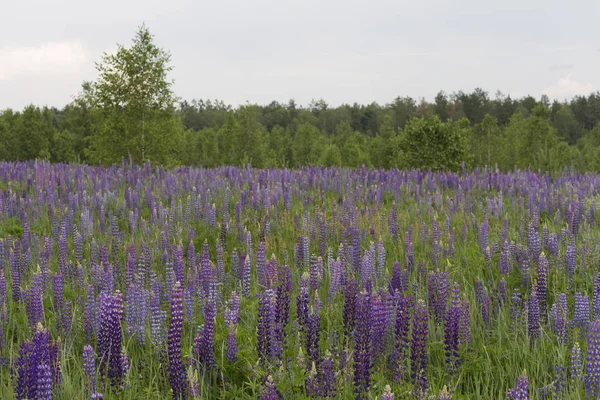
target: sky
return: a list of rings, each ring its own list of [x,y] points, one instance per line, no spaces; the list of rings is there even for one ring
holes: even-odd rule
[[[387,103],[399,96],[432,99],[441,89],[448,93],[484,88],[493,98],[497,91],[516,97],[531,95],[538,98],[543,94],[561,100],[600,90],[600,42],[596,30],[600,6],[598,0],[505,0],[498,2],[475,0],[373,0],[367,1],[345,0],[107,0],[103,1],[71,0],[8,0],[3,3],[0,20],[0,109],[20,109],[29,104],[63,107],[78,93],[82,82],[97,79],[95,63],[101,61],[102,52],[114,52],[118,44],[129,46],[139,25],[145,23],[155,37],[155,44],[171,52],[175,93],[183,99],[219,99],[234,106],[248,103],[266,104],[274,100],[284,102],[292,99],[305,106],[313,99],[323,99],[332,106],[348,103]]]

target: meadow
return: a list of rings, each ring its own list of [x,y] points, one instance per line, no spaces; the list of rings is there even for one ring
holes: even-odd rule
[[[517,170],[505,173],[481,168],[460,173],[337,168],[259,169],[230,167],[165,169],[147,164],[139,166],[124,163],[107,168],[31,161],[0,163],[0,399],[302,399],[315,398],[360,399],[598,399],[600,392],[600,273],[599,224],[595,215],[600,189],[600,175],[577,173],[567,169],[556,175]]]

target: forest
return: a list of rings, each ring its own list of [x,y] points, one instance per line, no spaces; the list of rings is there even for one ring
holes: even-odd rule
[[[297,104],[293,99],[264,105],[250,103],[233,107],[221,100],[187,100],[178,98],[167,75],[172,69],[169,52],[155,46],[152,35],[145,26],[137,32],[131,47],[120,46],[117,54],[105,55],[97,67],[99,75],[97,82],[85,82],[73,101],[62,108],[30,105],[21,110],[0,110],[0,158],[8,161],[42,159],[50,161],[109,165],[126,161],[141,164],[147,161],[165,166],[198,165],[209,168],[225,165],[267,167],[335,166],[410,169],[455,170],[486,165],[504,171],[515,168],[554,171],[568,165],[578,171],[600,171],[600,91],[561,102],[542,94],[539,100],[532,96],[515,99],[498,91],[492,96],[483,89],[448,94],[441,90],[432,101],[400,95],[386,104],[344,104],[331,107],[324,99],[314,100],[308,105]]]

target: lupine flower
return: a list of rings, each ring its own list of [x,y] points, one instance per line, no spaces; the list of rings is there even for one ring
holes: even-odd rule
[[[427,359],[426,346],[428,334],[428,318],[426,306],[423,300],[418,300],[415,309],[413,320],[412,340],[411,349],[411,366],[413,379],[417,379],[418,375],[427,368]]]
[[[588,334],[588,347],[586,361],[585,387],[587,398],[592,399],[592,398],[597,399],[600,395],[600,321],[598,320],[592,322]]]
[[[594,319],[600,317],[600,273],[597,273],[594,279],[593,294],[593,315]],[[1,301],[0,299],[0,303],[1,305]]]
[[[242,278],[242,295],[246,298],[250,296],[251,274],[251,263],[250,256],[246,255],[244,262],[242,266],[243,267]]]
[[[333,361],[329,353],[324,360],[320,363],[317,382],[316,395],[322,397],[328,397],[332,398],[336,396],[335,368]]]
[[[238,352],[237,346],[236,329],[234,324],[230,322],[228,326],[227,346],[226,353],[227,359],[231,362],[235,362],[237,358],[237,350]]]
[[[462,310],[460,303],[460,286],[454,282],[452,294],[452,304],[446,315],[446,320],[444,326],[444,340],[447,362],[450,371],[454,371],[458,365],[459,328]]]
[[[301,327],[305,328],[307,324],[308,320],[309,302],[309,290],[308,285],[309,279],[308,274],[304,273],[301,278],[300,283],[300,292],[297,299],[297,315],[298,321]]]
[[[578,385],[583,380],[582,357],[582,353],[581,348],[578,342],[575,342],[572,348],[570,356],[570,373],[571,381],[573,385]]]
[[[541,317],[544,322],[546,318],[547,306],[546,304],[547,300],[547,289],[548,267],[548,262],[543,252],[539,255],[539,259],[537,269],[537,283],[536,287],[538,300],[539,304],[539,309]]]
[[[588,297],[583,295],[580,291],[575,294],[575,298],[574,305],[575,305],[573,322],[575,326],[579,326],[582,339],[586,336],[589,323],[590,308],[589,307],[589,301]]]
[[[438,400],[452,400],[452,397],[448,390],[446,385],[444,385],[444,386],[438,397]]]
[[[266,380],[265,384],[265,388],[263,396],[262,395],[261,400],[278,400],[279,398],[273,379],[271,375],[269,375]]]
[[[372,339],[372,353],[373,359],[376,359],[383,354],[385,347],[385,335],[387,327],[387,316],[385,303],[377,293],[371,299],[371,303]]]
[[[506,279],[502,278],[499,283],[498,288],[498,294],[499,298],[498,299],[502,305],[506,302],[507,298],[507,284]]]
[[[168,350],[169,376],[174,399],[185,399],[186,395],[185,374],[181,357],[181,339],[183,324],[183,293],[179,282],[176,282],[173,288],[171,299],[171,320],[168,333]]]
[[[528,303],[528,334],[531,341],[538,338],[540,334],[539,309],[539,304],[536,291],[532,290]]]
[[[459,343],[463,343],[469,346],[471,341],[471,329],[470,308],[470,304],[467,298],[464,298],[461,304],[461,317],[459,327]]]
[[[112,385],[116,387],[120,386],[123,375],[122,367],[120,358],[122,345],[122,338],[121,323],[123,312],[122,294],[118,290],[114,296],[104,295],[101,300],[100,319],[98,337],[98,350],[100,362],[100,370],[102,374],[110,379]]]
[[[94,349],[89,345],[85,345],[83,349],[83,374],[84,372],[86,390],[89,395],[96,393],[96,377],[95,354]]]
[[[308,357],[309,361],[315,362],[319,361],[319,352],[320,330],[320,313],[318,309],[313,309],[313,311],[309,314],[307,323],[306,342],[306,350]]]
[[[283,349],[285,338],[285,328],[289,322],[290,294],[292,287],[292,280],[291,271],[288,265],[286,264],[280,266],[278,271],[279,279],[279,284],[277,288],[275,304],[275,339],[277,347],[275,353],[275,357],[281,357],[281,353]]]
[[[60,361],[57,357],[57,349],[55,345],[50,342],[50,336],[48,330],[38,323],[33,340],[26,340],[22,342],[17,360],[15,362],[17,378],[15,392],[18,400],[30,399],[52,399],[53,386],[59,382]]]
[[[509,244],[506,240],[502,247],[502,249],[500,255],[499,266],[501,275],[505,275],[509,273],[509,268],[510,248]]]
[[[273,337],[274,331],[273,299],[274,294],[272,289],[269,289],[264,292],[259,294],[258,307],[258,319],[257,342],[258,357],[263,365],[272,360]]]
[[[572,280],[574,275],[576,263],[576,251],[575,244],[571,241],[570,241],[567,247],[567,249],[565,255],[565,261],[566,271],[568,276],[570,280]]]
[[[361,398],[368,390],[370,386],[371,366],[371,329],[372,325],[371,308],[371,303],[369,294],[364,290],[358,295],[356,307],[356,318],[357,330],[355,340],[354,363],[354,386],[357,397]]]
[[[266,274],[265,276],[266,268],[266,255],[265,242],[261,241],[258,247],[256,254],[256,273],[258,282],[260,286],[265,287],[266,285]]]
[[[566,371],[565,367],[561,366],[555,366],[554,368],[555,372],[555,376],[554,376],[552,384],[554,396],[557,398],[564,398],[566,394],[566,388],[567,384],[566,377]]]
[[[395,380],[399,382],[402,378],[404,372],[403,369],[403,361],[409,344],[409,340],[408,336],[410,327],[410,299],[398,294],[397,299],[395,322],[394,330],[395,338],[395,346],[389,360],[390,368]]]
[[[381,397],[381,400],[394,400],[394,394],[391,390],[391,389],[390,385],[386,385],[384,391],[384,392]]]
[[[508,399],[517,400],[529,400],[529,384],[527,376],[526,371],[523,372],[519,377],[515,388],[509,390],[508,395]]]
[[[201,371],[212,369],[215,365],[214,356],[214,327],[216,311],[214,298],[208,298],[205,309],[204,322],[203,326],[199,329],[197,337],[194,340],[194,355]]]

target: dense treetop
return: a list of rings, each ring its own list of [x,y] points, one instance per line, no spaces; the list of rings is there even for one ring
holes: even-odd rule
[[[98,77],[95,82],[83,82],[82,91],[64,108],[28,106],[22,111],[7,109],[0,112],[0,158],[7,160],[47,159],[56,162],[78,162],[109,165],[123,159],[142,164],[146,160],[167,166],[200,164],[207,167],[250,164],[255,167],[296,167],[305,165],[393,167],[402,168],[459,169],[463,163],[467,167],[487,165],[506,170],[514,167],[553,170],[569,164],[580,170],[600,171],[600,91],[561,102],[542,96],[539,100],[531,96],[515,99],[498,92],[492,97],[482,89],[448,94],[440,91],[432,101],[399,96],[386,104],[345,104],[332,108],[322,98],[302,107],[293,100],[284,103],[275,101],[266,105],[250,104],[234,107],[218,100],[181,100],[173,93],[168,74],[172,70],[169,53],[155,45],[147,27],[141,26],[130,47],[120,46],[114,55],[105,54],[97,65]]]

